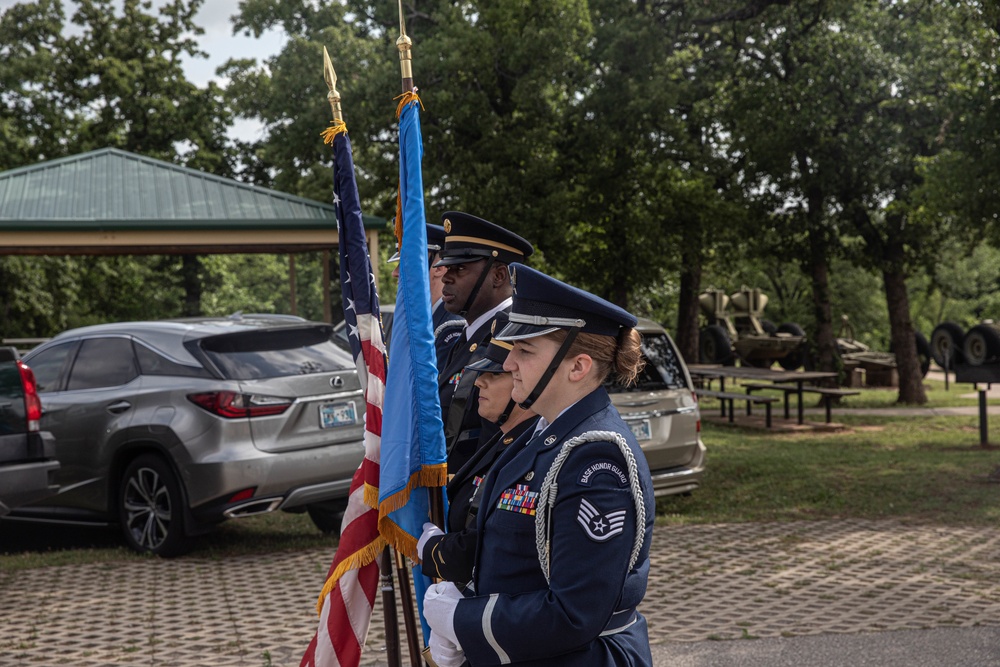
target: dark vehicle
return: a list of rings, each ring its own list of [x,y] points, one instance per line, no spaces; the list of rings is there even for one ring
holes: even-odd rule
[[[380,304],[380,313],[384,332],[386,349],[388,349],[392,326],[395,304]],[[349,340],[346,319],[333,326],[333,341],[344,350],[350,353],[351,349]]]
[[[54,459],[54,441],[51,434],[40,430],[42,409],[33,372],[20,358],[13,347],[0,347],[0,516],[4,516],[14,508],[53,495],[59,489],[54,479],[60,464]]]
[[[64,332],[25,355],[35,371],[43,409],[42,425],[55,434],[60,494],[18,510],[13,515],[34,520],[119,523],[130,548],[166,556],[184,552],[192,538],[222,520],[281,510],[307,511],[320,529],[330,532],[338,529],[352,477],[363,456],[363,397],[353,360],[332,342],[330,325],[283,316],[237,315],[227,318],[205,318],[98,325]]]
[[[700,412],[688,370],[674,343],[663,327],[651,320],[640,318],[636,329],[643,335],[642,352],[646,364],[635,386],[627,388],[611,383],[608,387],[612,402],[635,435],[645,455],[651,471],[655,496],[687,493],[699,487],[704,468],[706,449],[701,439],[700,428]]]
[[[933,331],[930,344],[931,352],[936,363],[943,368],[954,369],[959,366],[966,365],[975,367],[1000,364],[1000,326],[992,320],[986,319],[964,331],[962,326],[954,322],[943,322],[937,325]]]
[[[895,354],[890,344],[890,352],[881,352],[873,350],[867,345],[855,337],[854,329],[847,315],[842,315],[841,329],[836,340],[837,350],[845,370],[861,369],[864,371],[865,383],[870,386],[895,386],[898,382],[894,378],[897,365]],[[931,347],[926,338],[920,331],[914,331],[915,342],[921,377],[925,377],[929,371],[931,359]]]
[[[793,322],[787,322],[777,326],[763,316],[769,298],[759,290],[745,287],[730,296],[717,289],[706,290],[699,297],[699,305],[707,323],[700,333],[699,356],[701,362],[731,365],[738,359],[747,365],[764,368],[770,367],[775,361],[786,370],[794,370],[804,366],[808,360],[808,351],[805,333],[799,325]]]

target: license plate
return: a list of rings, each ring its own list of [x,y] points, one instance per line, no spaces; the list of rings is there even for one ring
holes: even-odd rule
[[[643,419],[645,420],[628,422],[631,429],[637,440],[642,441],[651,439],[651,427],[649,419]]]
[[[354,424],[357,419],[356,414],[356,410],[354,402],[347,402],[345,403],[328,403],[319,405],[320,417],[320,426],[325,429]]]

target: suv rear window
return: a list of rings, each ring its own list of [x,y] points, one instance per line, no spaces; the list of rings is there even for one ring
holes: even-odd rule
[[[211,363],[217,367],[226,378],[237,380],[249,380],[346,370],[354,367],[353,359],[331,341],[331,327],[318,327],[281,329],[266,331],[253,331],[209,337],[201,340],[199,345]]]
[[[682,364],[667,336],[663,334],[647,334],[643,334],[642,347],[643,356],[646,362],[645,366],[638,376],[636,384],[626,388],[616,383],[611,383],[611,390],[616,391],[645,391],[665,389],[677,389],[686,388],[686,382]]]

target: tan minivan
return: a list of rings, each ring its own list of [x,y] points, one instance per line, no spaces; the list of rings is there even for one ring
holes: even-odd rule
[[[608,386],[612,401],[635,435],[646,456],[651,472],[656,496],[687,493],[699,487],[704,467],[706,449],[701,438],[700,414],[691,379],[685,364],[676,346],[664,328],[652,320],[639,318],[637,329],[643,336],[642,351],[647,363],[635,386],[625,388],[612,384]]]

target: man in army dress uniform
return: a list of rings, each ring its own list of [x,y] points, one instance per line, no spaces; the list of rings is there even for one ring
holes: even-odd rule
[[[442,298],[448,312],[463,317],[467,323],[459,339],[445,358],[439,357],[439,391],[448,457],[448,470],[453,473],[463,466],[476,450],[480,442],[484,442],[495,433],[496,426],[482,421],[478,414],[478,392],[474,386],[475,374],[464,374],[465,367],[485,355],[495,322],[498,332],[505,323],[513,299],[508,266],[512,262],[522,263],[533,253],[533,247],[523,238],[493,223],[463,212],[449,211],[442,215],[445,239],[436,267],[448,268],[443,277]]]

